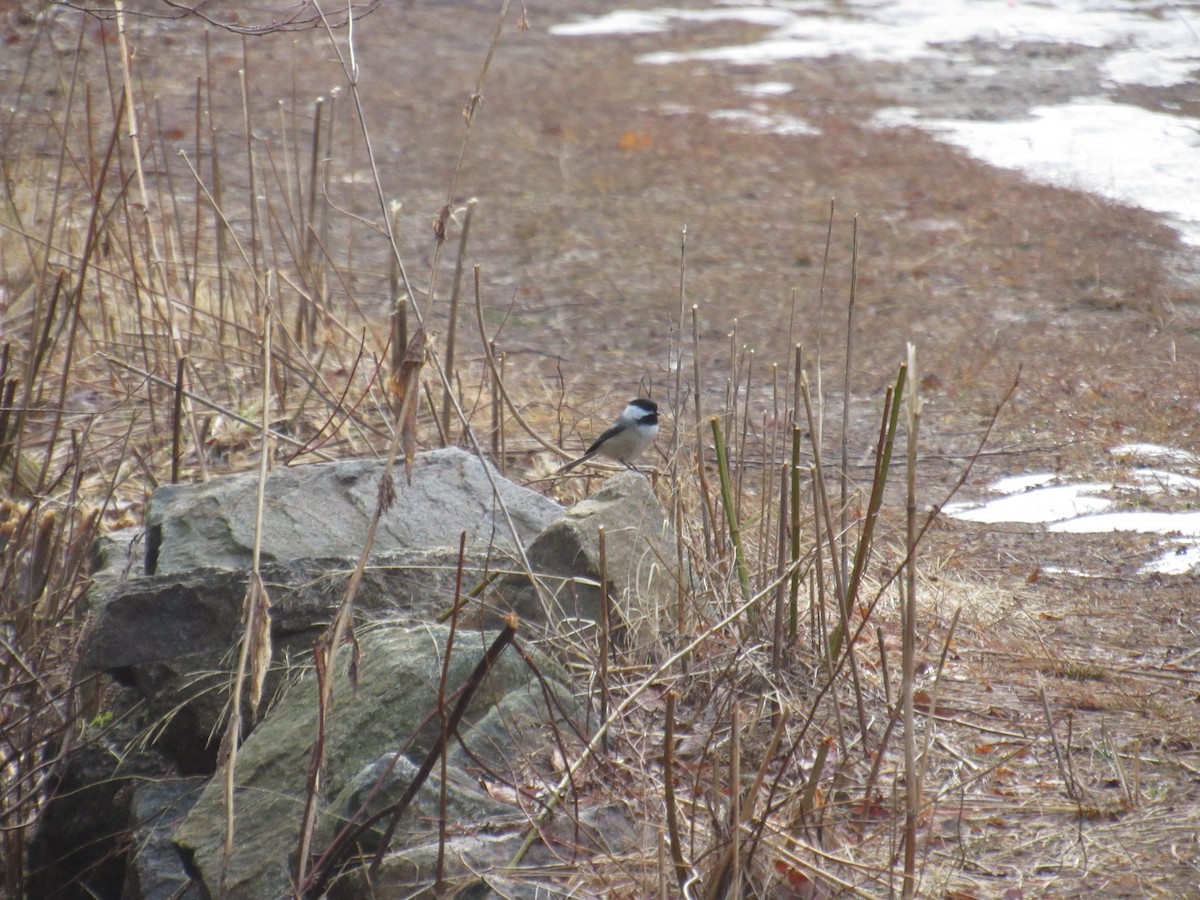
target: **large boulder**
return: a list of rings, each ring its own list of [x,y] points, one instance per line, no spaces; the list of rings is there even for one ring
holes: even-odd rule
[[[605,568],[613,633],[621,645],[636,656],[651,657],[661,652],[663,636],[676,628],[680,578],[675,537],[666,513],[656,497],[647,477],[629,470],[609,478],[593,496],[575,505],[543,531],[527,549],[531,567],[541,581],[542,590],[536,590],[524,574],[509,575],[498,581],[490,601],[499,609],[516,612],[522,619],[551,624],[554,628],[600,621],[600,528],[605,534]]]
[[[412,487],[398,471],[395,503],[385,516],[354,605],[363,652],[359,698],[341,684],[325,734],[328,746],[315,848],[324,848],[359,806],[379,810],[405,791],[430,744],[430,712],[447,630],[430,624],[451,605],[458,585],[473,598],[460,620],[450,684],[457,685],[482,649],[481,626],[496,624],[505,609],[519,613],[526,637],[592,625],[599,617],[599,527],[606,533],[607,578],[617,645],[651,655],[677,620],[676,543],[648,480],[635,472],[618,475],[564,516],[556,503],[495,475],[496,492],[479,460],[452,449],[417,456]],[[249,575],[257,485],[253,475],[234,475],[209,484],[161,488],[151,501],[146,532],[109,536],[97,543],[99,571],[88,599],[93,620],[82,649],[81,670],[115,677],[127,702],[140,706],[140,719],[122,715],[169,757],[168,769],[150,760],[142,771],[127,771],[132,784],[174,773],[212,773],[224,724]],[[235,813],[238,829],[229,896],[275,896],[286,893],[293,872],[309,751],[316,732],[316,687],[303,670],[347,588],[376,499],[383,464],[358,461],[275,471],[266,482],[262,575],[269,598],[274,658],[263,721],[255,725],[239,754]],[[501,872],[524,839],[529,819],[521,791],[543,779],[551,734],[579,736],[561,720],[575,709],[566,680],[545,657],[533,656],[542,681],[512,649],[503,656],[469,715],[469,736],[449,754],[446,785],[431,777],[415,800],[371,884],[385,895],[406,896],[427,889],[429,873],[441,858],[445,883],[471,886],[473,896],[555,896],[537,872]],[[132,845],[134,824],[155,819],[163,824],[136,837],[138,847],[160,846],[177,807],[172,799],[123,790],[107,805],[123,819],[92,822],[83,784],[55,799],[67,827],[109,833],[114,883],[125,870],[127,900],[137,900],[154,883],[183,888],[170,854],[145,860],[136,852],[123,862],[117,846]],[[582,808],[540,826],[541,837],[583,853],[624,853],[640,839],[621,812]],[[211,890],[219,871],[224,819],[219,778],[209,782],[179,833],[203,886]],[[497,496],[512,518],[542,589],[521,573]],[[352,867],[330,885],[330,896],[349,896],[361,888],[364,871]],[[454,825],[444,846],[431,826],[443,801]],[[61,842],[49,831],[41,845],[48,864]],[[544,848],[525,857],[530,864],[555,862]],[[380,838],[366,835],[360,849],[370,853]],[[462,560],[457,546],[463,530],[469,536]],[[64,885],[74,878],[69,867],[60,871]]]
[[[28,897],[60,897],[66,900],[85,900],[90,897],[119,897],[125,877],[125,863],[120,850],[131,827],[129,804],[122,801],[137,780],[138,760],[120,758],[101,741],[78,747],[54,769],[54,779],[49,786],[52,794],[40,815],[36,832],[28,848],[26,891]]]
[[[395,500],[380,522],[372,550],[379,552],[419,548],[458,548],[460,534],[465,531],[472,549],[492,548],[512,550],[512,535],[499,505],[504,504],[522,541],[529,540],[561,513],[561,508],[546,497],[508,481],[490,469],[498,489],[494,492],[483,461],[455,447],[417,454],[410,485],[401,466],[395,470]],[[354,557],[360,552],[369,521],[377,506],[385,465],[381,460],[361,459],[275,469],[266,478],[261,546],[263,561],[313,557]],[[249,471],[200,484],[165,485],[153,493],[146,515],[145,574],[173,573],[204,567],[247,569],[252,564],[258,491],[258,473]]]
[[[173,842],[174,829],[197,799],[205,779],[193,777],[149,779],[138,783],[132,789],[130,800],[132,839],[121,900],[202,900],[203,894],[187,873]]]
[[[241,632],[243,600],[250,577],[248,571],[205,568],[187,572],[134,578],[112,585],[108,595],[96,600],[95,620],[81,659],[85,671],[106,673],[144,698],[144,718],[153,725],[156,743],[184,773],[211,773],[228,704],[233,646]],[[260,570],[270,602],[272,644],[277,661],[304,657],[325,630],[341,600],[357,559],[323,557],[266,563]],[[360,621],[381,618],[409,624],[432,620],[436,614],[452,605],[459,561],[455,552],[434,550],[383,553],[373,558],[360,583],[354,604]],[[485,576],[476,562],[464,564],[463,583],[470,587]],[[268,697],[279,679],[273,675],[268,684]]]
[[[204,484],[163,486],[151,497],[144,539],[128,535],[104,538],[96,549],[101,568],[87,600],[95,621],[86,638],[81,659],[83,671],[106,673],[142,695],[157,744],[187,773],[211,772],[228,702],[233,646],[240,636],[253,542],[258,476],[239,473]],[[523,543],[529,542],[563,512],[554,502],[491,471],[496,490],[478,458],[454,448],[417,455],[410,486],[397,469],[396,499],[380,523],[369,564],[354,599],[360,618],[382,618],[410,624],[429,621],[452,604],[458,575],[460,534],[468,535],[461,579],[465,590],[482,581],[490,567],[511,568],[512,535],[499,509],[502,501]],[[307,654],[342,600],[375,507],[384,464],[376,460],[355,460],[272,471],[265,484],[261,574],[271,603],[272,642],[279,660]]]
[[[341,826],[362,805],[375,812],[403,792],[437,741],[440,725],[436,712],[449,629],[442,626],[403,628],[376,625],[362,635],[357,697],[346,684],[346,651],[337,675],[334,705],[324,723],[325,763],[314,852],[318,856]],[[577,708],[562,673],[547,658],[533,652],[531,664],[511,646],[495,662],[471,702],[453,752],[448,756],[447,817],[451,823],[446,850],[460,876],[469,865],[474,882],[488,879],[487,867],[498,861],[482,851],[507,836],[516,841],[528,826],[528,815],[520,806],[484,793],[479,784],[521,785],[538,776],[534,760],[546,761],[555,730],[570,731],[563,719]],[[224,876],[229,897],[274,897],[290,895],[297,871],[296,862],[312,750],[319,733],[317,680],[308,673],[290,689],[242,745],[235,768],[234,851]],[[226,817],[222,775],[211,780],[175,836],[206,888],[215,896],[222,872]],[[432,777],[403,818],[394,843],[397,850],[437,842],[440,783]],[[496,635],[460,630],[455,641],[443,696],[453,698]],[[430,883],[431,870],[411,871],[412,881],[397,896],[407,896]],[[360,848],[372,853],[379,839],[377,831]]]

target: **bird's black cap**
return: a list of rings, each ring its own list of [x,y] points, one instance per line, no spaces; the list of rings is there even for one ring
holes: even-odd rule
[[[644,398],[638,398],[630,401],[627,406],[640,410],[642,414],[638,418],[640,422],[646,424],[657,423],[657,415],[658,407],[655,402]]]

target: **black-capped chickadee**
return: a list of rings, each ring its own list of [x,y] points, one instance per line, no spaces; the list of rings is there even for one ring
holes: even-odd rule
[[[616,421],[595,440],[584,455],[559,469],[557,474],[563,474],[598,455],[612,459],[632,469],[632,463],[656,438],[658,431],[657,405],[651,400],[638,398],[630,401]]]

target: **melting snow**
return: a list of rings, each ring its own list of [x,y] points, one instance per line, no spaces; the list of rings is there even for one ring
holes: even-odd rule
[[[1143,571],[1170,574],[1187,574],[1200,564],[1200,511],[1115,510],[1120,495],[1143,499],[1167,493],[1200,493],[1200,476],[1160,467],[1137,467],[1110,483],[1089,482],[1063,483],[1052,473],[1033,473],[1006,477],[991,485],[991,490],[1004,496],[985,502],[948,504],[943,511],[954,518],[983,523],[1045,523],[1049,532],[1081,534],[1124,532],[1157,534],[1169,539],[1169,549],[1157,559],[1143,567]],[[1124,458],[1149,458],[1193,467],[1198,461],[1196,455],[1183,450],[1148,444],[1125,444],[1112,449],[1114,455]]]

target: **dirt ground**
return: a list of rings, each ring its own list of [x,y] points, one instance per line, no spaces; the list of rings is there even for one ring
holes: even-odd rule
[[[922,472],[927,503],[941,502],[1013,381],[1020,380],[963,492],[978,497],[995,475],[1042,470],[1089,477],[1112,470],[1111,446],[1133,440],[1200,448],[1198,262],[1153,215],[1081,193],[1042,187],[980,164],[916,131],[867,127],[896,72],[848,58],[783,64],[771,73],[797,89],[758,101],[814,124],[818,136],[741,132],[708,113],[746,107],[745,89],[763,78],[757,69],[686,64],[652,67],[636,63],[642,52],[719,45],[744,23],[681,27],[668,35],[554,39],[548,26],[597,9],[585,0],[525,4],[526,31],[515,3],[491,65],[455,199],[478,198],[471,239],[490,307],[505,312],[498,341],[530,387],[564,391],[601,416],[641,385],[662,389],[670,376],[669,336],[678,322],[681,230],[686,226],[686,300],[698,307],[707,390],[721,391],[733,347],[753,347],[761,376],[748,401],[769,406],[770,364],[789,365],[792,344],[822,355],[827,384],[841,384],[854,217],[859,239],[853,378],[855,444],[867,458],[881,396],[912,341],[918,346],[926,409]],[[945,836],[931,850],[932,864],[964,872],[943,886],[969,896],[1194,896],[1200,888],[1200,611],[1194,577],[1138,574],[1152,548],[1145,537],[1048,535],[1038,526],[984,526],[944,520],[932,530],[925,564],[930,651],[938,649],[956,607],[964,607],[937,710],[945,725],[930,791],[948,790]],[[355,38],[363,102],[386,191],[404,203],[406,264],[419,285],[433,255],[429,224],[445,201],[463,134],[462,110],[474,89],[498,12],[491,0],[385,3],[360,24]],[[206,51],[197,24],[146,21],[137,47],[140,77],[162,99],[162,128],[186,150],[194,139],[194,94]],[[303,32],[246,40],[254,102],[297,99],[302,108],[343,82],[323,36]],[[242,39],[211,30],[208,54],[218,91],[213,108],[237,137]],[[356,246],[359,297],[377,298],[381,328],[387,292],[383,247]],[[348,208],[373,216],[376,205],[359,145],[359,167],[336,172]],[[1099,563],[1104,578],[1046,574],[1051,565]],[[835,208],[822,314],[821,282],[832,200]],[[948,111],[962,99],[946,84]]]

